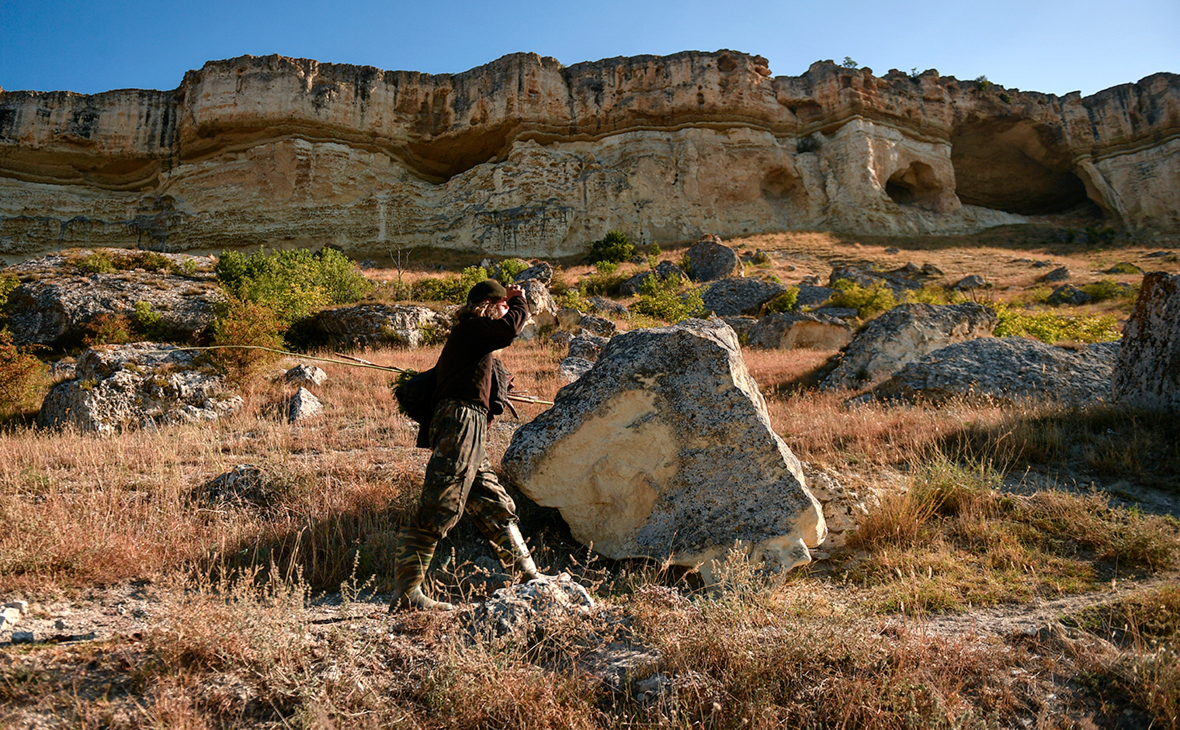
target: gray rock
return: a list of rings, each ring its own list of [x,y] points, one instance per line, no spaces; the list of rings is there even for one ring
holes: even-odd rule
[[[819,506],[806,489],[800,464],[771,426],[765,404],[742,359],[735,334],[722,320],[687,320],[675,326],[633,331],[615,336],[590,371],[557,393],[554,406],[517,430],[501,464],[507,479],[540,505],[558,508],[575,538],[609,558],[646,557],[701,569],[709,581],[714,560],[727,556],[737,541],[771,566],[785,569],[811,561],[807,550],[823,541],[825,530]]]
[[[739,340],[743,345],[747,343],[750,332],[758,322],[758,318],[750,316],[741,315],[737,316],[729,316],[721,317],[722,320],[733,329]]]
[[[7,631],[12,630],[14,626],[18,623],[23,614],[18,608],[12,607],[6,607],[0,611],[0,631]]]
[[[923,284],[916,279],[921,275],[921,270],[911,263],[899,269],[888,272],[881,272],[849,266],[841,266],[835,267],[829,276],[829,286],[834,287],[837,281],[844,280],[850,281],[865,288],[870,288],[878,284],[883,284],[889,287],[894,294],[899,296],[910,290],[917,290],[922,288]]]
[[[585,315],[578,321],[578,325],[584,330],[596,336],[609,338],[613,336],[618,332],[618,328],[613,321],[600,317],[592,315]]]
[[[78,359],[75,369],[76,378],[54,386],[45,398],[37,418],[38,425],[47,428],[75,427],[82,431],[110,435],[129,428],[214,420],[241,407],[242,399],[227,386],[223,377],[210,366],[196,364],[194,360],[198,353],[179,349],[172,345],[152,343],[136,343],[130,345],[94,347],[84,352]]]
[[[301,363],[287,371],[284,376],[286,381],[292,383],[319,385],[326,381],[327,375],[321,368]]]
[[[871,396],[881,400],[941,402],[954,397],[978,398],[997,402],[1027,402],[1038,401],[1083,405],[1110,400],[1111,375],[1119,347],[1118,343],[1101,343],[1074,350],[1052,346],[1035,340],[1016,337],[1000,338],[985,337],[953,344],[935,351],[908,365],[872,390]]]
[[[313,393],[302,386],[290,399],[287,410],[287,420],[292,423],[308,419],[322,413],[323,405]]]
[[[859,312],[856,309],[848,307],[825,306],[817,308],[812,312],[815,314],[835,318],[848,321],[857,320],[859,316]]]
[[[518,637],[529,637],[542,634],[555,623],[588,617],[596,605],[586,588],[571,579],[567,573],[553,578],[536,580],[497,590],[489,599],[476,608],[471,617],[472,628],[479,633],[497,636],[514,635]]]
[[[1164,272],[1151,272],[1144,277],[1139,296],[1124,329],[1124,337],[1113,377],[1113,398],[1121,404],[1166,413],[1180,413],[1180,275],[1170,275]]]
[[[861,520],[880,504],[880,496],[867,485],[859,492],[844,484],[837,473],[830,469],[818,467],[804,462],[803,466],[809,489],[822,506],[828,533],[827,539],[818,551],[813,551],[813,557],[819,559],[826,556],[830,551],[844,547],[849,536],[855,531]]]
[[[885,249],[884,253],[891,255],[895,255],[900,253],[900,249],[896,247],[890,247]]]
[[[593,362],[597,361],[598,357],[609,342],[609,338],[601,337],[589,333],[585,333],[572,338],[570,342],[568,356]]]
[[[782,284],[750,278],[727,278],[705,285],[700,291],[706,310],[714,313],[719,316],[757,315],[763,304],[787,290]]]
[[[610,300],[600,296],[592,296],[587,299],[597,312],[612,317],[626,318],[630,316],[629,309],[621,303]]]
[[[794,349],[799,348],[822,349],[838,349],[847,345],[852,340],[852,327],[846,322],[838,318],[812,313],[787,312],[770,314],[758,321],[748,334],[746,343],[749,347],[767,349]]]
[[[397,346],[415,348],[428,344],[444,341],[451,327],[451,317],[424,306],[367,303],[320,311],[314,318],[312,328],[321,340],[330,344],[353,347],[376,346]]]
[[[530,316],[520,334],[520,338],[525,340],[532,339],[558,325],[557,320],[558,309],[546,285],[538,279],[526,279],[516,283],[522,287],[529,310]]]
[[[549,337],[550,341],[560,347],[568,348],[570,342],[572,341],[574,334],[566,330],[558,330]]]
[[[1048,283],[1063,281],[1067,280],[1072,277],[1068,267],[1060,267],[1040,277],[1040,281]]]
[[[973,274],[964,277],[950,287],[958,291],[967,291],[991,286],[983,277]]]
[[[520,283],[532,279],[538,280],[547,287],[552,281],[554,270],[553,266],[547,262],[541,261],[522,271],[514,277],[514,283]]]
[[[593,368],[595,363],[589,360],[577,357],[566,357],[559,364],[557,374],[559,379],[564,383],[571,383],[579,379]]]
[[[830,299],[838,290],[833,288],[808,284],[800,284],[796,304],[796,308],[811,307],[816,307],[822,305]]]
[[[691,277],[695,281],[706,282],[731,277],[742,276],[743,265],[735,251],[722,244],[719,236],[707,235],[690,247],[686,253]]]
[[[237,503],[249,503],[263,505],[269,501],[269,479],[263,470],[254,464],[239,464],[229,471],[209,480],[197,490],[197,496],[203,501],[214,504]]]
[[[1057,287],[1049,296],[1045,301],[1051,305],[1080,305],[1088,303],[1092,301],[1092,297],[1082,290],[1075,286],[1067,284]]]
[[[839,364],[820,384],[826,388],[852,388],[880,381],[923,355],[953,343],[992,335],[998,320],[995,311],[976,303],[953,305],[904,304],[888,311],[862,328],[842,353]]]
[[[81,341],[91,323],[100,315],[132,316],[138,302],[146,302],[159,318],[159,325],[177,339],[188,339],[206,332],[215,320],[215,306],[224,300],[215,280],[209,276],[199,279],[159,272],[129,271],[84,276],[77,273],[64,256],[56,255],[27,261],[8,269],[26,280],[10,293],[8,301],[8,325],[17,346],[38,345],[57,347]],[[121,249],[105,249],[115,258],[130,253]],[[173,258],[188,259],[193,257],[168,255]]]
[[[11,640],[12,644],[30,644],[35,643],[35,639],[34,632],[30,631],[13,631],[12,633]]]

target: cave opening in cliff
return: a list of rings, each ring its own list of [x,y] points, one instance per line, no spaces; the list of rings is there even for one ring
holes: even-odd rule
[[[1073,169],[1072,156],[1060,131],[1027,119],[987,119],[967,122],[955,128],[951,136],[951,157],[956,179],[956,193],[962,204],[979,206],[1022,215],[1040,215],[1074,213],[1102,216],[1102,209],[1089,198],[1085,185]]]
[[[805,203],[806,191],[799,176],[791,170],[784,168],[773,168],[763,178],[761,184],[761,190],[763,197],[771,206],[779,218],[784,222],[791,217],[794,208]]]
[[[894,173],[886,182],[885,192],[896,204],[920,207],[936,207],[942,188],[931,166],[921,162],[914,162],[907,167]]]

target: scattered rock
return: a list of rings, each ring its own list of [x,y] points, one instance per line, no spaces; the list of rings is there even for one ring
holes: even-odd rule
[[[613,321],[600,317],[592,315],[585,315],[577,322],[581,329],[596,336],[608,338],[613,336],[618,333],[618,328]]]
[[[427,307],[412,305],[398,305],[369,303],[324,310],[315,315],[309,328],[314,339],[327,344],[350,347],[365,347],[391,345],[413,348],[444,341],[451,325],[450,317]]]
[[[554,270],[552,265],[543,261],[541,261],[522,271],[514,277],[514,283],[520,283],[532,279],[538,280],[547,287],[552,281]]]
[[[951,286],[952,289],[959,291],[967,291],[991,286],[984,278],[978,275],[973,274],[964,277]]]
[[[744,267],[736,252],[724,245],[719,237],[707,234],[687,250],[686,256],[689,266],[691,278],[697,281],[706,282],[731,277],[741,277]]]
[[[858,310],[848,307],[824,306],[813,310],[814,314],[850,321],[856,320],[860,317]]]
[[[1180,413],[1180,275],[1170,275],[1164,272],[1151,272],[1144,277],[1139,296],[1125,326],[1122,346],[1113,376],[1113,398],[1122,404],[1159,412]]]
[[[710,311],[719,316],[756,315],[766,302],[786,291],[786,287],[781,284],[752,278],[725,278],[706,285],[701,288],[701,295],[706,311]]]
[[[1067,280],[1071,278],[1071,273],[1067,267],[1060,267],[1040,277],[1040,281],[1048,283],[1063,281]]]
[[[849,344],[852,338],[852,327],[846,322],[838,318],[814,313],[787,312],[771,314],[759,320],[749,333],[745,343],[750,347],[768,349],[793,349],[800,348],[823,349],[838,349]]]
[[[321,368],[301,363],[292,368],[285,373],[284,377],[287,382],[303,384],[320,385],[327,380],[327,375]]]
[[[12,606],[7,606],[0,611],[0,631],[10,631],[19,621],[25,612],[16,607]]]
[[[287,410],[287,420],[292,423],[308,419],[322,413],[323,405],[313,393],[305,388],[301,387],[290,399]]]
[[[238,503],[249,503],[263,506],[269,502],[269,479],[262,469],[253,464],[241,464],[207,482],[196,490],[196,496],[202,501],[213,504]]]
[[[35,643],[35,639],[34,632],[30,631],[13,631],[11,637],[11,643],[15,645],[18,644],[30,644]]]
[[[589,360],[577,357],[565,357],[558,366],[557,376],[564,383],[571,383],[579,379],[593,368],[595,363]]]
[[[920,274],[925,277],[934,278],[943,276],[944,272],[940,268],[933,264],[929,263],[926,263],[921,266]]]
[[[524,636],[543,634],[547,628],[555,623],[586,617],[593,611],[595,603],[585,588],[570,578],[568,574],[563,573],[555,578],[534,580],[495,591],[492,597],[477,607],[471,617],[472,628],[478,632],[499,636],[511,635]]]
[[[900,249],[896,247],[890,247],[885,249],[884,253],[891,255],[894,255],[900,253]]]
[[[847,280],[866,288],[870,288],[878,284],[888,286],[895,295],[899,296],[910,290],[920,290],[924,285],[915,278],[921,276],[921,269],[910,263],[898,269],[887,272],[881,272],[849,266],[841,266],[835,267],[829,276],[828,286],[833,288],[837,281]]]
[[[1081,305],[1091,302],[1092,298],[1086,292],[1075,286],[1066,284],[1058,287],[1047,297],[1046,302],[1051,305]]]
[[[128,428],[214,420],[241,407],[242,397],[230,391],[223,377],[210,366],[195,364],[196,352],[179,349],[173,345],[152,343],[137,343],[129,345],[102,346],[89,349],[79,357],[75,370],[76,378],[54,386],[45,398],[37,418],[37,425],[47,428],[75,427],[82,431],[110,435]]]
[[[880,497],[870,489],[863,495],[846,487],[840,480],[839,475],[832,470],[802,463],[809,489],[822,506],[825,520],[828,530],[828,538],[818,550],[812,552],[814,558],[827,557],[830,551],[844,547],[848,538],[855,530],[863,517],[880,504]]]
[[[619,291],[621,296],[631,296],[639,294],[643,283],[654,274],[649,270],[634,275],[621,284]],[[661,261],[655,268],[654,275],[663,280],[674,278],[682,282],[689,278],[682,269],[669,261]]]
[[[994,311],[977,303],[966,303],[955,305],[933,305],[912,303],[898,306],[865,325],[843,352],[839,364],[820,384],[826,388],[853,388],[882,380],[919,357],[952,343],[992,335],[998,320]]]
[[[821,543],[826,532],[819,506],[805,488],[800,463],[770,425],[763,400],[744,363],[734,332],[722,320],[688,320],[672,327],[639,330],[615,336],[589,372],[557,393],[555,406],[517,430],[501,463],[507,478],[538,504],[558,508],[576,538],[609,558],[646,557],[701,569],[710,580],[712,561],[727,555],[737,540],[772,567],[787,569],[810,561],[808,549]]]
[[[550,341],[559,346],[567,348],[575,335],[567,330],[559,330],[550,335]]]
[[[572,338],[570,342],[568,356],[593,362],[597,361],[598,357],[609,342],[609,338],[601,337],[589,333],[585,333]]]
[[[822,305],[830,299],[838,290],[828,287],[801,283],[799,286],[799,292],[796,301],[796,307],[800,308],[807,307],[817,307]],[[810,278],[818,281],[818,277],[810,277]]]
[[[575,327],[585,315],[577,309],[569,308],[562,308],[556,313],[557,325],[563,329],[569,329]]]
[[[1120,343],[1101,343],[1074,350],[1053,346],[1034,340],[1016,337],[1000,338],[985,337],[953,344],[935,351],[907,365],[864,397],[884,400],[940,402],[955,397],[979,398],[1002,402],[1043,401],[1082,405],[1109,400],[1111,388],[1111,376]]]

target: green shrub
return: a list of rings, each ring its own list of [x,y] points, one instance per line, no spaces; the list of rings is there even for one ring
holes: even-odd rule
[[[594,312],[594,307],[582,293],[579,289],[570,288],[566,288],[562,293],[553,295],[553,299],[557,308],[565,308],[574,309],[584,314]]]
[[[8,330],[0,330],[0,414],[10,415],[29,406],[46,381],[46,368],[35,356],[16,347]]]
[[[852,308],[856,309],[859,317],[864,318],[870,317],[893,308],[897,304],[892,290],[882,282],[877,282],[867,288],[847,279],[839,279],[832,286],[839,291],[830,299],[829,304],[833,306]]]
[[[610,230],[604,238],[592,243],[589,255],[591,263],[597,263],[601,261],[620,263],[631,259],[635,253],[634,246],[629,242],[626,234],[619,230]]]
[[[86,275],[109,273],[113,273],[116,269],[115,265],[109,252],[105,250],[98,250],[79,258],[75,263],[76,268],[82,273]]]
[[[19,278],[14,275],[9,273],[0,275],[0,317],[5,316],[10,295],[20,284]]]
[[[1137,298],[1139,291],[1139,286],[1124,287],[1112,280],[1106,279],[1081,286],[1081,290],[1091,297],[1094,302],[1099,302],[1111,299],[1122,298]]]
[[[439,301],[460,304],[465,303],[467,294],[473,286],[489,277],[485,269],[479,266],[466,267],[458,276],[454,275],[423,279],[416,282],[412,288],[412,298],[424,301]]]
[[[963,299],[962,295],[957,293],[950,293],[943,287],[935,285],[925,286],[921,289],[907,291],[904,298],[907,303],[919,303],[935,305],[943,305],[956,302]]]
[[[618,273],[619,263],[604,260],[595,264],[598,273],[586,277],[578,284],[583,296],[604,295],[613,295],[617,294],[621,285],[628,277]]]
[[[226,370],[229,378],[240,383],[248,382],[277,359],[278,355],[261,350],[240,348],[240,346],[282,349],[283,343],[282,334],[290,324],[264,303],[228,296],[226,302],[219,306],[213,330],[213,346],[234,346],[229,349],[213,350],[213,360]]]
[[[496,279],[502,284],[506,286],[512,283],[516,275],[529,268],[529,263],[520,259],[505,259],[499,263]]]
[[[1136,275],[1142,273],[1138,267],[1129,262],[1122,262],[1110,268],[1106,273],[1119,274],[1127,274]]]
[[[798,286],[791,286],[784,292],[765,304],[765,313],[779,313],[794,310],[796,307],[798,296],[800,291]]]
[[[133,333],[132,322],[128,316],[120,314],[103,313],[98,315],[86,325],[85,332],[82,339],[82,344],[86,347],[109,344],[126,344],[140,339]]]
[[[997,337],[1021,336],[1034,338],[1050,344],[1061,342],[1082,342],[1091,343],[1117,340],[1120,336],[1114,315],[1098,316],[1083,315],[1065,316],[1050,312],[1025,313],[1017,310],[1004,303],[988,303],[996,312],[999,319],[993,335]]]
[[[217,264],[216,274],[223,287],[230,296],[264,305],[287,326],[329,305],[350,303],[360,300],[372,286],[356,269],[352,261],[335,249],[324,249],[316,256],[305,248],[279,251],[262,251],[249,255],[234,251],[223,252]]]
[[[131,316],[137,330],[150,340],[160,340],[168,338],[167,327],[163,322],[161,315],[154,310],[149,301],[138,301]]]
[[[631,306],[631,311],[673,323],[692,317],[701,316],[704,312],[704,304],[700,291],[694,288],[683,295],[679,293],[681,285],[679,279],[675,277],[664,279],[651,275],[641,284],[638,301]]]

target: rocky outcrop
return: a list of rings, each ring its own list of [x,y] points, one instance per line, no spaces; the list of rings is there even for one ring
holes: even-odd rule
[[[746,343],[749,347],[767,349],[788,349],[805,348],[827,350],[834,350],[848,345],[852,339],[852,328],[847,322],[833,317],[812,313],[787,312],[770,314],[760,320],[749,332]]]
[[[53,255],[26,261],[7,270],[23,281],[9,296],[8,325],[18,346],[41,345],[57,347],[81,342],[90,324],[100,316],[134,318],[139,306],[144,320],[150,319],[157,334],[180,340],[196,337],[210,328],[215,318],[215,306],[224,299],[212,275],[188,276],[156,270],[133,269],[115,270],[105,273],[83,273],[73,263],[97,252],[82,250],[69,255]],[[120,258],[125,252],[99,250],[99,254]],[[168,257],[177,261],[192,260],[187,255]]]
[[[1076,350],[1053,346],[1034,340],[1016,337],[1000,338],[988,337],[957,343],[933,352],[909,364],[863,397],[884,400],[938,402],[957,397],[985,399],[994,402],[1038,401],[1082,405],[1110,400],[1112,370],[1119,351],[1119,342],[1093,344]]]
[[[788,568],[810,561],[808,550],[824,540],[825,528],[819,506],[805,488],[800,463],[771,427],[762,396],[747,371],[734,332],[720,320],[688,320],[672,327],[632,331],[614,337],[593,368],[557,393],[554,406],[517,431],[501,462],[507,478],[538,504],[558,508],[575,537],[609,558],[647,557],[708,570],[712,560],[725,556],[737,541],[776,567]]]
[[[731,277],[716,281],[701,288],[701,295],[706,312],[712,312],[718,316],[756,315],[765,303],[786,291],[788,288],[779,283],[750,278],[735,278]]]
[[[875,234],[968,232],[1045,213],[1082,209],[1132,227],[1180,228],[1180,76],[1160,73],[1083,98],[1078,93],[1060,97],[941,77],[937,72],[884,74],[819,61],[800,76],[773,76],[764,58],[727,50],[609,59],[570,66],[532,54],[514,54],[464,73],[433,75],[270,56],[213,61],[187,75],[174,91],[119,90],[90,96],[61,92],[0,91],[0,254],[25,255],[64,245],[145,245],[179,250],[336,244],[355,259],[417,245],[483,250],[501,256],[549,256],[579,253],[613,227],[641,241],[686,241],[708,232],[725,237],[778,230],[824,228]]]
[[[58,384],[47,394],[37,418],[37,425],[47,428],[75,427],[81,431],[109,435],[125,429],[214,420],[241,407],[243,399],[227,387],[222,377],[206,365],[199,365],[194,361],[198,353],[179,349],[172,345],[151,343],[138,343],[129,345],[90,348],[80,356],[76,365],[76,379]]]
[[[899,305],[864,326],[842,353],[838,365],[820,384],[826,388],[853,388],[880,381],[924,355],[954,343],[992,335],[998,320],[994,311],[977,303],[966,303],[955,305],[931,305],[914,303]]]
[[[1134,309],[1125,326],[1122,345],[1112,379],[1113,398],[1121,403],[1154,411],[1180,413],[1180,275],[1170,275],[1164,272],[1152,272],[1145,276]]]
[[[386,346],[391,345],[414,348],[443,341],[450,330],[451,317],[429,308],[415,305],[360,304],[319,311],[307,329],[312,340],[345,347]]]

